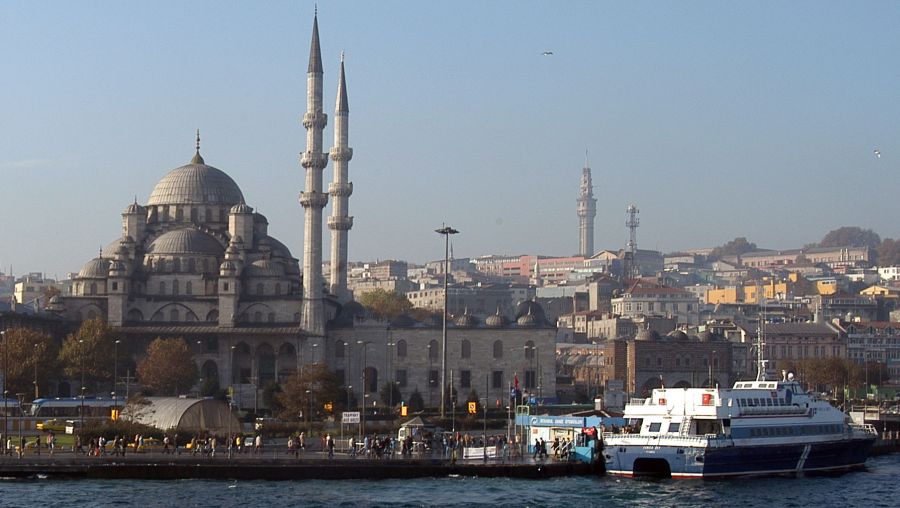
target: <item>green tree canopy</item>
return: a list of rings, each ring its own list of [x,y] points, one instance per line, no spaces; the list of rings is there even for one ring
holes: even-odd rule
[[[2,352],[4,356],[0,358],[4,366],[6,379],[8,384],[5,388],[9,397],[14,397],[18,393],[26,393],[26,400],[30,400],[35,394],[35,376],[37,376],[38,390],[38,396],[45,390],[49,380],[58,378],[60,372],[58,359],[59,353],[59,348],[56,342],[50,337],[37,331],[25,328],[14,328],[6,330]]]
[[[64,374],[71,379],[80,380],[83,374],[87,386],[95,385],[99,382],[108,382],[111,386],[114,368],[115,342],[116,338],[105,322],[100,317],[83,322],[78,330],[65,340],[59,354],[59,360],[62,365]]]
[[[710,255],[711,257],[718,258],[730,255],[738,255],[753,251],[757,249],[757,244],[748,241],[746,237],[736,237],[736,238],[718,247],[714,248]]]
[[[402,394],[396,382],[388,381],[382,387],[380,391],[380,398],[383,404],[390,407],[399,404],[402,400]]]
[[[423,410],[425,405],[424,400],[420,392],[416,388],[410,396],[409,400],[407,402],[408,407],[411,412],[418,412]]]
[[[844,226],[828,232],[819,243],[819,247],[863,247],[876,248],[881,242],[880,236],[871,229],[866,229],[856,226]]]
[[[885,238],[877,248],[877,257],[879,265],[884,266],[891,266],[900,264],[900,240],[896,240],[889,238]]]
[[[409,312],[413,307],[411,303],[405,296],[394,291],[389,291],[382,289],[376,289],[361,295],[359,303],[378,318],[391,320],[401,315]]]
[[[347,396],[345,391],[342,387],[342,380],[324,364],[315,364],[310,366],[306,366],[289,377],[284,384],[281,392],[274,395],[282,407],[280,417],[286,420],[298,420],[301,413],[305,415],[312,409],[311,420],[319,419],[324,412],[324,404],[331,402],[334,408],[344,408]]]
[[[157,394],[174,396],[186,393],[199,379],[198,371],[186,342],[181,338],[157,338],[149,345],[146,356],[138,363],[137,372],[139,382],[145,387]]]

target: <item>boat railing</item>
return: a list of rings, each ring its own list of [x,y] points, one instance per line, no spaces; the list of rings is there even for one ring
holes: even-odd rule
[[[605,442],[620,440],[642,440],[647,443],[667,444],[672,443],[683,443],[701,445],[705,445],[717,439],[717,435],[713,434],[701,435],[661,434],[617,433],[603,433],[602,436]]]
[[[808,409],[797,406],[743,406],[739,408],[742,415],[802,415],[808,413]]]
[[[873,425],[869,424],[860,424],[850,423],[849,426],[853,434],[859,434],[877,436],[878,434],[877,429]]]
[[[649,405],[649,404],[651,400],[650,398],[630,398],[630,399],[628,403],[630,405],[636,405],[638,406]]]

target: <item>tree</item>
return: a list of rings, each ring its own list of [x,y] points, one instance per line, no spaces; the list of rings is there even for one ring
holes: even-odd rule
[[[717,258],[730,255],[738,255],[753,251],[757,249],[756,244],[748,241],[746,237],[736,237],[736,238],[718,247],[714,248],[710,254],[710,257]]]
[[[105,322],[100,317],[83,322],[78,330],[66,339],[60,351],[59,358],[64,373],[69,379],[80,380],[84,375],[85,383],[90,386],[102,381],[111,383],[114,369],[115,337]]]
[[[407,403],[408,403],[409,411],[414,412],[418,412],[423,410],[425,405],[424,400],[417,388],[412,392]]]
[[[156,338],[148,347],[146,356],[138,363],[137,372],[138,379],[143,386],[158,394],[175,396],[186,393],[199,380],[199,373],[186,342],[181,338]]]
[[[390,407],[401,402],[402,398],[402,395],[396,382],[389,381],[385,383],[380,391],[380,397],[383,404]]]
[[[281,391],[281,387],[274,379],[266,383],[262,391],[262,401],[264,405],[270,408],[272,414],[280,414],[284,409],[277,397],[277,396]]]
[[[320,417],[323,411],[324,404],[331,403],[340,407],[346,399],[346,391],[342,386],[342,380],[324,364],[315,364],[311,366],[307,366],[291,375],[284,384],[281,392],[275,394],[275,398],[283,408],[278,415],[285,420],[297,420],[301,414],[305,415],[312,410],[311,420]]]
[[[891,266],[900,264],[900,240],[896,240],[889,238],[885,238],[878,246],[876,249],[878,262],[880,266]]]
[[[382,289],[376,289],[361,295],[359,303],[373,314],[376,318],[391,320],[410,311],[413,307],[410,301],[405,296],[394,291],[389,291]]]
[[[58,378],[60,373],[58,359],[59,349],[55,341],[50,337],[37,331],[25,328],[13,328],[6,331],[2,352],[4,356],[0,357],[5,369],[4,373],[7,385],[5,389],[10,397],[14,397],[18,393],[27,393],[29,397],[35,393],[35,374],[37,374],[38,387],[46,386],[48,380]]]
[[[828,232],[819,243],[819,247],[863,247],[876,248],[881,242],[879,235],[870,229],[866,229],[856,226],[845,226]]]

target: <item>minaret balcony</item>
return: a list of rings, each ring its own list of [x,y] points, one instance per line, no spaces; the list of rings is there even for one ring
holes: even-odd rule
[[[328,155],[324,153],[316,153],[309,151],[305,151],[301,157],[301,166],[309,170],[309,168],[322,170],[327,165]]]
[[[324,193],[315,191],[311,191],[309,192],[301,192],[299,198],[301,205],[305,208],[313,207],[324,208],[328,201],[328,195]]]
[[[332,160],[337,162],[340,161],[348,161],[352,159],[353,149],[348,147],[336,147],[331,148],[330,153]]]
[[[328,187],[328,192],[331,196],[336,197],[348,197],[352,194],[353,190],[353,186],[352,182],[339,183],[337,182],[331,182]]]
[[[353,225],[353,216],[347,216],[339,217],[329,216],[327,219],[327,224],[329,228],[333,230],[346,231],[351,229]]]
[[[303,126],[307,129],[313,128],[320,129],[324,129],[327,123],[327,114],[321,111],[317,111],[312,113],[308,112],[304,114],[302,122]]]

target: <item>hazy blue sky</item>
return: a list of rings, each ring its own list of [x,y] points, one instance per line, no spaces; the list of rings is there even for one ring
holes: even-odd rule
[[[575,202],[585,149],[589,149],[597,200],[595,247],[617,249],[626,243],[624,208],[633,201],[640,209],[639,247],[667,250],[712,246],[742,235],[764,247],[787,248],[818,240],[832,227],[857,224],[889,237],[900,237],[898,192],[900,155],[900,2],[474,2],[321,2],[319,13],[329,119],[325,143],[330,148],[339,53],[347,51],[352,182],[350,260],[398,258],[419,262],[443,257],[443,243],[433,230],[445,221],[463,232],[453,239],[457,257],[492,253],[570,255],[579,248]],[[0,2],[0,52],[4,70],[0,84],[0,262],[5,269],[63,274],[77,269],[121,233],[120,213],[135,196],[143,204],[161,176],[192,158],[195,128],[200,128],[205,162],[226,171],[242,188],[246,200],[269,218],[271,232],[302,257],[302,209],[296,200],[304,181],[297,154],[305,149],[305,133],[299,120],[305,109],[306,71],[314,3],[289,1],[243,2],[170,1],[4,2]]]

